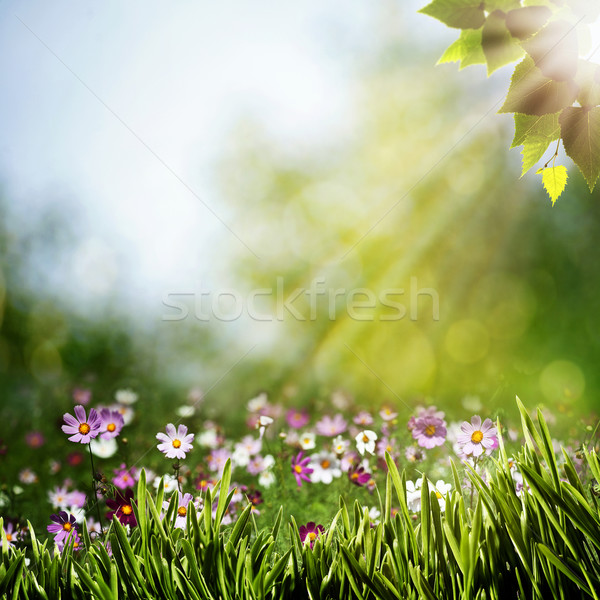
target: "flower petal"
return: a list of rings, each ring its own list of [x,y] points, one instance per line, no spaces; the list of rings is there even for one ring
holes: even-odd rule
[[[85,408],[81,405],[76,405],[74,408],[75,415],[79,422],[81,423],[86,422],[86,415]]]

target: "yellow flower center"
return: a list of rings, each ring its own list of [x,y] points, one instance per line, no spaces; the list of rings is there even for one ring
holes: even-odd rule
[[[436,496],[439,500],[440,499],[443,497],[441,493],[440,492],[436,490]]]
[[[436,429],[435,425],[429,424],[431,425],[426,426],[425,430],[425,434],[430,437],[434,435],[436,431]]]
[[[127,515],[131,515],[133,511],[131,505],[123,505],[121,509],[123,514]]]
[[[70,531],[72,528],[72,524],[69,522],[67,522],[63,524],[63,529],[66,531]]]
[[[180,506],[177,511],[177,514],[181,517],[185,517],[187,513],[187,511],[186,507],[182,506]]]
[[[352,473],[351,478],[353,480],[357,480],[359,477],[358,473]]]
[[[116,429],[116,425],[113,423],[109,423],[106,428],[108,432],[114,432]]]
[[[326,469],[330,467],[330,461],[326,459],[325,458],[322,462],[321,460],[321,467],[324,469]]]
[[[316,539],[317,535],[315,532],[309,532],[308,535],[308,537],[310,541],[314,541]]]
[[[364,443],[368,443],[369,441],[369,437],[365,434],[363,434],[363,438],[362,438]]]
[[[12,540],[12,534],[10,533],[6,533],[6,537],[8,542],[11,542]]]
[[[174,441],[173,439],[172,446],[175,448],[179,448],[181,445],[181,441],[177,439],[175,439]]]
[[[309,444],[313,441],[312,440],[310,437],[305,437],[303,441],[305,442],[303,443],[307,445]]]
[[[79,426],[79,433],[81,433],[83,435],[87,435],[90,431],[90,427],[88,423],[81,423]]]
[[[202,489],[206,487],[208,482],[206,482],[208,481],[203,479],[203,480],[200,481],[200,488]]]
[[[294,469],[296,473],[301,474],[303,470],[301,466],[299,465],[295,465]]]
[[[484,437],[483,433],[479,430],[472,432],[471,441],[474,443],[480,443]]]

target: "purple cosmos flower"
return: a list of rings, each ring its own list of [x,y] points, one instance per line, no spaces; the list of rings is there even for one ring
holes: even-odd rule
[[[482,423],[480,416],[476,415],[471,418],[471,423],[466,421],[461,424],[461,432],[457,438],[457,442],[462,448],[462,452],[467,456],[471,455],[475,457],[480,457],[486,451],[491,452],[498,444],[496,428],[493,426],[493,422],[488,418]]]
[[[186,493],[182,496],[177,491],[178,498],[178,506],[176,514],[175,528],[186,529],[188,506],[193,497],[191,493]],[[164,510],[167,510],[169,506],[169,501],[164,501],[163,506]]]
[[[180,424],[176,431],[173,424],[169,423],[166,427],[166,434],[161,432],[156,434],[156,438],[163,442],[157,445],[158,449],[165,454],[167,458],[185,459],[186,455],[193,447],[191,443],[194,438],[194,434],[187,434],[188,428],[184,425]]]
[[[54,541],[57,543],[63,542],[73,531],[76,531],[76,521],[75,516],[64,511],[61,511],[57,514],[51,515],[50,520],[54,522],[47,526],[47,532],[54,534]]]
[[[433,416],[425,415],[417,418],[412,429],[412,437],[416,439],[419,446],[429,449],[443,444],[446,437],[446,426],[445,421]]]
[[[246,497],[248,501],[252,504],[252,513],[259,515],[260,511],[256,507],[264,502],[261,492],[258,490],[254,490],[246,492]]]
[[[309,543],[311,549],[312,549],[316,539],[319,535],[324,533],[324,528],[322,525],[318,525],[313,522],[308,522],[307,524],[299,527],[299,531],[300,539],[302,543]]]
[[[300,410],[292,409],[287,412],[286,416],[286,420],[289,426],[295,429],[300,429],[306,426],[310,418],[308,412],[304,409]]]
[[[115,476],[112,482],[114,486],[122,490],[133,487],[136,479],[131,469],[126,468],[125,463],[122,463],[119,468],[114,470]]]
[[[84,406],[78,405],[74,407],[75,417],[66,412],[63,417],[66,424],[62,426],[63,433],[70,434],[69,441],[87,444],[100,433],[101,421],[100,417],[95,409],[90,409],[89,418],[86,418],[86,412]]]
[[[318,434],[328,437],[333,437],[345,432],[347,428],[347,423],[341,414],[338,413],[332,417],[326,415],[314,425]]]
[[[91,399],[92,393],[90,389],[82,388],[75,388],[72,393],[72,397],[74,401],[78,404],[85,405],[89,404]]]
[[[372,425],[374,421],[372,416],[369,412],[365,411],[361,411],[353,418],[353,422],[358,425],[365,427]]]
[[[100,411],[101,423],[101,438],[106,439],[116,438],[119,435],[124,424],[123,416],[117,411],[105,408]]]
[[[39,431],[35,430],[33,431],[29,431],[25,436],[25,440],[28,446],[32,448],[36,449],[42,446],[46,442],[44,435]]]
[[[227,460],[231,455],[227,449],[224,448],[212,449],[207,458],[208,467],[210,471],[218,473],[222,472],[225,466]]]
[[[106,499],[107,508],[111,509],[107,514],[107,519],[112,520],[113,516],[116,516],[123,525],[129,525],[133,527],[137,525],[137,521],[133,509],[133,498],[134,494],[132,489],[128,489],[121,493],[117,493],[114,499]]]
[[[291,464],[291,469],[293,474],[296,479],[298,487],[302,487],[302,480],[309,482],[311,482],[309,475],[313,473],[313,469],[307,466],[310,461],[310,457],[304,457],[304,454],[301,450],[296,457],[292,457]]]
[[[363,466],[352,466],[348,471],[348,477],[350,482],[360,487],[367,485],[371,479],[371,474],[367,472]]]
[[[4,527],[4,532],[6,536],[8,546],[14,546],[16,543],[17,532],[15,530],[14,524],[11,522],[7,522]],[[2,547],[2,537],[0,534],[0,547]]]
[[[73,550],[77,550],[81,548],[81,539],[76,529],[72,529],[69,535],[65,536],[64,538],[59,541],[56,540],[59,552],[63,553],[62,552],[67,544],[72,545]]]

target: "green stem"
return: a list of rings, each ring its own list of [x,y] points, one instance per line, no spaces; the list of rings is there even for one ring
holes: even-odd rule
[[[101,536],[104,537],[104,531],[102,523],[102,519],[99,506],[97,494],[96,475],[93,458],[93,454],[91,450],[91,443],[87,443],[88,446],[90,457],[92,473],[92,488],[97,511],[99,526],[100,526]]]

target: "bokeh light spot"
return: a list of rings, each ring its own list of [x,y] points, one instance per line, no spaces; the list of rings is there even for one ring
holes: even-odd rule
[[[583,394],[585,387],[585,377],[579,366],[572,362],[567,360],[555,360],[547,365],[540,374],[540,380],[539,380],[541,392],[548,401],[557,402],[570,402],[579,399]]]
[[[489,350],[490,344],[490,337],[487,328],[477,320],[465,319],[454,323],[449,329],[445,338],[445,347],[447,352],[457,363],[468,364],[476,362],[485,357]]]

